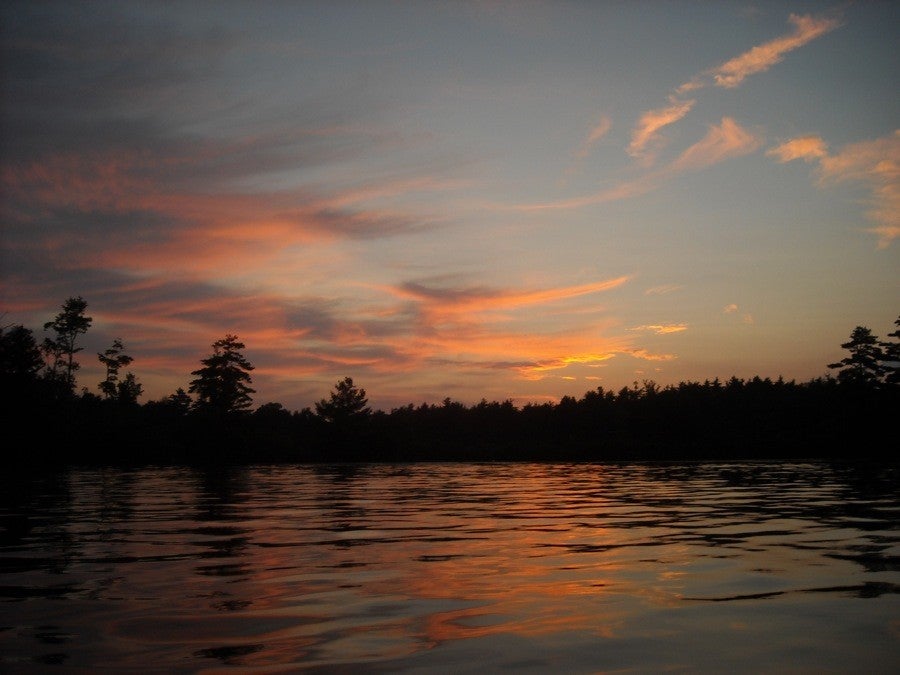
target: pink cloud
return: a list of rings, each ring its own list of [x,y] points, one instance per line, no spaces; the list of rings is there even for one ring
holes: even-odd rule
[[[419,230],[435,225],[426,217],[413,219],[385,208],[363,207],[362,202],[391,198],[408,192],[447,190],[458,184],[425,176],[404,180],[375,181],[330,193],[309,194],[301,190],[238,192],[205,191],[201,186],[174,188],[164,178],[168,163],[182,164],[178,156],[149,158],[121,150],[114,154],[93,156],[57,155],[27,164],[3,165],[0,186],[5,196],[4,213],[12,221],[9,226],[24,229],[37,218],[56,217],[64,226],[40,231],[40,235],[8,240],[7,247],[23,247],[53,255],[56,264],[67,269],[118,269],[133,272],[168,272],[202,274],[218,271],[237,258],[247,270],[267,265],[289,246],[322,244],[349,238],[372,238]]]

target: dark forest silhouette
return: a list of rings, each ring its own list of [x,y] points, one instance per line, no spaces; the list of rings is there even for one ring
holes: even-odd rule
[[[6,465],[39,467],[78,464],[214,464],[287,462],[398,461],[777,459],[781,458],[896,459],[895,442],[900,398],[900,322],[885,342],[859,325],[842,346],[849,356],[827,366],[838,373],[801,383],[760,377],[660,385],[648,380],[614,391],[598,387],[577,399],[567,395],[557,403],[529,404],[517,409],[510,400],[466,405],[448,398],[439,404],[409,405],[387,411],[370,409],[366,392],[347,377],[312,408],[292,412],[272,401],[252,409],[252,364],[240,353],[246,346],[232,333],[213,343],[211,355],[201,361],[187,392],[182,388],[162,399],[139,404],[144,389],[133,372],[120,373],[134,362],[120,337],[97,357],[107,372],[96,393],[75,390],[80,338],[93,323],[82,297],[66,299],[57,317],[43,325],[48,336],[39,344],[32,331],[19,324],[0,327],[0,383],[6,415]]]

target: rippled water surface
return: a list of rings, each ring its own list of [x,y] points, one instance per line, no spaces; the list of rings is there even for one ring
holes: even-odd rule
[[[900,673],[900,504],[897,468],[793,464],[445,464],[261,467],[212,472],[193,469],[75,470],[55,475],[4,479],[0,515],[0,672],[215,672],[296,672],[304,669],[347,672],[795,672]]]

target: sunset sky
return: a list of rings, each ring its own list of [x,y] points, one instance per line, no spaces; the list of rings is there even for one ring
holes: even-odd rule
[[[84,339],[78,383],[96,393],[101,376],[96,354],[121,336],[148,401],[186,387],[213,340],[237,333],[252,364],[256,405],[275,400],[294,410],[311,405],[349,375],[379,408],[440,400],[542,402],[651,379],[661,383],[759,375],[804,381],[824,374],[857,324],[886,337],[900,311],[900,2],[416,2],[367,0],[354,2],[5,2],[0,10],[2,97],[0,101],[1,324],[23,323],[43,339],[42,327],[69,296],[83,295],[95,324]]]

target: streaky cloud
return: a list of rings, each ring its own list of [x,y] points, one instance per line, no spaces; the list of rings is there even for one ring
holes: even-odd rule
[[[762,145],[762,138],[742,127],[731,117],[723,117],[719,125],[711,125],[703,138],[685,150],[681,155],[668,165],[647,173],[638,178],[590,195],[565,200],[519,205],[507,208],[521,212],[536,212],[548,210],[562,210],[573,209],[635,197],[650,192],[680,173],[700,170],[729,159],[752,153]]]
[[[679,358],[675,355],[666,353],[654,353],[644,349],[629,349],[627,350],[623,350],[623,353],[638,359],[650,361],[671,361]]]
[[[538,212],[548,210],[564,210],[581,208],[587,206],[617,201],[636,197],[651,191],[657,187],[659,176],[651,174],[643,178],[624,182],[594,194],[562,200],[517,205],[506,208],[520,212]]]
[[[631,141],[627,149],[628,154],[635,158],[645,157],[649,146],[655,146],[661,144],[661,138],[658,134],[659,130],[680,120],[693,108],[696,102],[695,100],[679,100],[674,97],[670,97],[668,106],[644,112],[632,133]]]
[[[609,133],[612,125],[611,119],[604,115],[595,126],[590,131],[588,135],[574,156],[580,159],[586,158],[590,153],[592,148],[595,144]]]
[[[423,302],[435,311],[446,312],[479,312],[513,308],[526,305],[543,304],[614,289],[624,284],[629,280],[629,276],[621,276],[613,279],[572,286],[521,291],[517,290],[481,288],[446,288],[430,287],[414,282],[408,282],[388,290],[398,296]]]
[[[767,155],[775,158],[781,163],[801,159],[808,162],[817,162],[818,185],[825,189],[831,184],[853,181],[866,185],[870,191],[866,216],[877,225],[865,230],[878,237],[877,243],[878,249],[886,249],[895,239],[900,238],[900,128],[891,134],[877,139],[848,144],[833,154],[829,154],[825,142],[817,136],[805,136],[792,139],[768,151]]]
[[[827,144],[820,137],[813,135],[794,138],[765,152],[767,156],[774,157],[781,163],[792,161],[796,159],[802,159],[807,162],[812,162],[827,156],[828,154]]]
[[[678,324],[653,324],[637,326],[629,330],[642,332],[645,331],[650,331],[659,334],[668,334],[686,331],[688,328],[687,324],[682,323]]]
[[[536,380],[543,379],[549,371],[561,370],[573,365],[596,365],[616,357],[616,351],[609,352],[596,352],[582,353],[545,360],[518,368],[521,374],[526,379]]]
[[[600,337],[596,332],[603,329],[597,324],[568,324],[556,332],[508,330],[503,326],[513,319],[507,312],[522,310],[527,315],[530,307],[543,307],[548,304],[617,288],[628,281],[627,276],[597,282],[545,289],[516,289],[475,286],[449,287],[410,282],[381,289],[402,301],[413,304],[417,308],[411,321],[409,334],[395,336],[395,347],[406,354],[411,362],[491,370],[501,369],[515,372],[525,380],[541,380],[547,373],[572,366],[596,364],[632,347],[628,339]],[[576,309],[572,316],[581,316]]]
[[[668,284],[666,285],[662,285],[649,288],[644,291],[644,295],[664,295],[681,290],[683,286],[675,284]]]
[[[766,71],[783,60],[786,54],[801,47],[839,27],[841,23],[839,19],[804,15],[791,14],[787,20],[794,26],[793,32],[757,46],[735,57],[681,85],[676,91],[682,93],[699,89],[709,84],[724,88],[736,88],[748,77],[754,74]]]
[[[673,163],[670,168],[673,172],[679,172],[687,170],[695,171],[721,162],[727,159],[741,156],[754,152],[763,143],[761,138],[738,125],[731,117],[723,117],[720,124],[710,126],[705,137],[684,151]]]
[[[822,157],[820,164],[822,181],[869,180],[888,183],[896,181],[900,172],[900,128],[889,135],[878,139],[848,144],[835,154]]]

